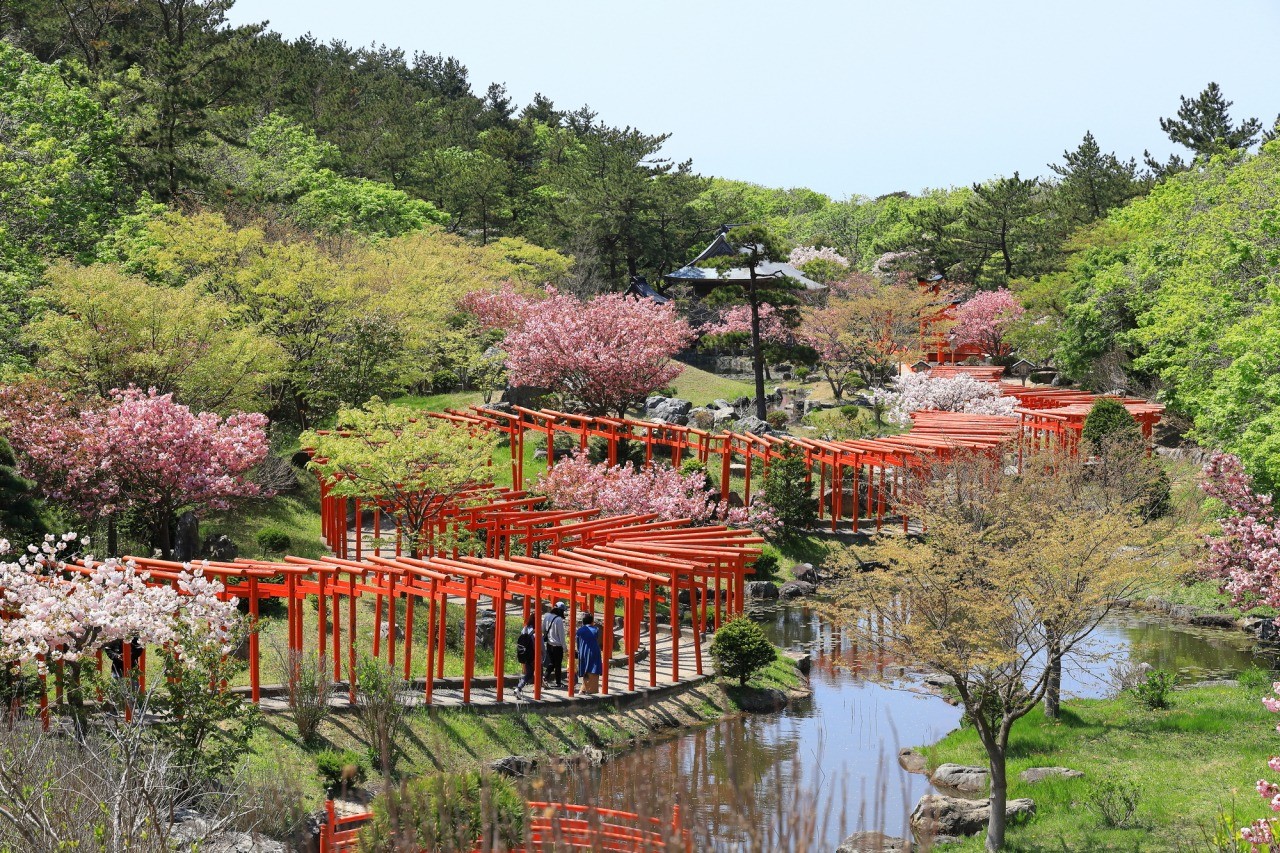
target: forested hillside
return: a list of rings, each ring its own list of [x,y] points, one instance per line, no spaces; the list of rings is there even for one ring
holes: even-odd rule
[[[585,295],[623,289],[630,275],[660,276],[686,262],[725,223],[762,225],[790,244],[830,248],[855,271],[889,277],[941,274],[967,292],[1009,288],[1026,310],[1006,334],[1015,354],[1095,388],[1124,387],[1162,398],[1205,441],[1238,450],[1268,480],[1280,475],[1271,440],[1277,354],[1270,344],[1276,269],[1277,152],[1259,119],[1233,119],[1229,101],[1214,83],[1151,126],[1187,151],[1164,162],[1111,152],[1087,130],[1038,176],[981,176],[966,186],[837,199],[803,188],[777,189],[704,175],[665,156],[662,128],[609,127],[587,106],[569,109],[542,95],[518,106],[501,85],[472,82],[461,59],[284,37],[261,26],[230,26],[231,0],[150,0],[127,4],[14,0],[0,10],[0,358],[11,376],[35,369],[74,390],[99,394],[131,383],[175,392],[196,406],[218,410],[256,409],[305,426],[360,396],[449,388],[496,371],[484,356],[491,342],[458,307],[465,291],[502,282],[549,283]]]

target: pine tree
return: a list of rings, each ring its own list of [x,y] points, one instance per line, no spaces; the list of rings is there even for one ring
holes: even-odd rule
[[[43,535],[47,529],[40,501],[34,491],[34,484],[20,475],[16,469],[16,459],[7,440],[0,436],[0,535],[12,536],[23,541],[33,541]]]
[[[1182,96],[1176,118],[1160,118],[1160,126],[1173,142],[1193,151],[1193,161],[1252,146],[1257,140],[1262,127],[1261,122],[1253,116],[1235,125],[1228,112],[1233,102],[1226,99],[1217,83],[1212,81],[1195,99]],[[1179,157],[1173,154],[1165,164],[1161,164],[1144,150],[1145,161],[1155,174],[1162,176],[1184,170],[1189,166]]]
[[[1103,218],[1109,211],[1141,193],[1142,186],[1138,177],[1136,160],[1120,161],[1114,153],[1103,154],[1093,134],[1087,131],[1076,151],[1064,151],[1062,164],[1049,164],[1049,168],[1061,178],[1055,193],[1056,199],[1065,216],[1077,224],[1087,224]]]

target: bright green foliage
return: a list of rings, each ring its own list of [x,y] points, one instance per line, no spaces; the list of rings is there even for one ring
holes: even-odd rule
[[[368,770],[365,759],[353,750],[324,749],[314,754],[318,772],[324,780],[328,791],[337,791],[353,788],[363,783],[367,777]]]
[[[303,446],[312,449],[315,459],[309,466],[329,481],[331,494],[381,503],[385,512],[396,519],[409,551],[418,554],[426,528],[451,502],[488,481],[491,456],[497,444],[497,435],[487,432],[473,435],[441,419],[421,417],[406,407],[390,405],[375,397],[361,409],[346,409],[339,412],[334,430],[323,433],[307,432],[299,438]]]
[[[112,225],[125,192],[116,145],[120,132],[119,125],[99,107],[87,90],[69,84],[55,67],[47,66],[0,38],[0,178],[0,366],[23,361],[16,328],[34,311],[27,292],[38,278],[45,258],[67,255],[86,256],[99,236]]]
[[[374,803],[374,818],[360,832],[360,849],[372,853],[388,853],[407,849],[444,851],[482,849],[511,849],[523,841],[525,810],[524,799],[512,783],[501,775],[471,771],[462,773],[441,773],[418,778],[391,788]]]
[[[47,525],[43,516],[43,508],[32,482],[22,477],[16,470],[16,459],[6,438],[0,437],[0,538],[7,538],[17,542],[35,542],[47,531]]]
[[[1095,447],[1099,447],[1109,440],[1139,440],[1141,436],[1139,425],[1122,403],[1110,398],[1101,398],[1094,403],[1086,417],[1081,435],[1082,439]]]
[[[1145,707],[1150,710],[1160,710],[1168,708],[1170,703],[1169,696],[1176,681],[1176,675],[1172,672],[1165,670],[1157,669],[1151,671],[1140,681],[1130,689],[1134,697]]]
[[[1149,195],[1119,210],[1078,242],[1082,249],[1072,263],[1073,288],[1064,326],[1061,364],[1071,375],[1096,387],[1160,381],[1163,400],[1194,423],[1193,437],[1239,454],[1265,489],[1280,481],[1280,274],[1280,143],[1270,143],[1253,158],[1215,158],[1198,169],[1168,178]]]
[[[747,616],[740,616],[722,625],[715,633],[709,651],[721,675],[738,681],[739,685],[745,685],[752,675],[774,661],[778,652],[769,642],[762,628]]]
[[[190,285],[173,288],[155,285],[121,272],[118,267],[100,264],[87,267],[58,264],[46,274],[47,285],[33,292],[49,308],[23,330],[24,339],[34,347],[41,370],[73,388],[105,396],[113,389],[134,385],[175,394],[179,401],[195,409],[223,412],[264,409],[266,385],[278,374],[283,353],[275,343],[251,327],[236,324],[230,306]]]
[[[798,447],[789,444],[784,446],[780,454],[771,461],[764,479],[764,499],[772,508],[782,522],[782,536],[796,534],[812,525],[815,519],[816,505],[812,494],[813,487],[803,453]]]
[[[164,646],[156,649],[164,664],[164,685],[154,710],[166,715],[164,721],[154,726],[156,739],[172,752],[175,766],[188,776],[187,783],[221,782],[232,776],[248,753],[254,733],[261,723],[260,711],[241,693],[221,689],[219,685],[232,681],[248,664],[236,656],[224,654],[218,644],[192,644],[199,652],[179,658],[173,647]],[[240,628],[241,635],[233,638],[232,645],[244,639],[247,624]]]
[[[292,540],[288,533],[274,527],[265,527],[256,534],[256,542],[262,550],[264,557],[272,553],[283,555],[289,551],[292,545]]]

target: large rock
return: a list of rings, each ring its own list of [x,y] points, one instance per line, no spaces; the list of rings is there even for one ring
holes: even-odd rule
[[[1028,783],[1036,783],[1051,778],[1079,778],[1084,776],[1084,772],[1064,767],[1035,767],[1023,771],[1018,775],[1022,781]]]
[[[927,775],[927,760],[924,755],[911,748],[901,748],[898,753],[898,761],[903,770],[909,773]]]
[[[193,511],[186,511],[178,518],[173,549],[173,559],[178,562],[185,563],[195,560],[198,556],[199,544],[199,522]]]
[[[1205,613],[1201,613],[1192,617],[1190,621],[1193,625],[1225,629],[1236,629],[1236,620],[1225,614]]]
[[[681,399],[656,396],[647,399],[645,415],[647,420],[664,423],[683,425],[688,423],[690,413],[693,407],[691,402]]]
[[[889,836],[877,831],[865,831],[855,833],[846,838],[836,849],[836,853],[904,853],[915,849],[915,844],[906,839]]]
[[[759,436],[770,435],[773,431],[767,422],[753,415],[739,419],[735,431],[739,433],[749,433]]]
[[[170,840],[176,843],[175,849],[182,848],[198,849],[210,853],[286,853],[287,849],[284,844],[257,834],[237,831],[218,831],[214,822],[199,813],[186,809],[180,809],[174,815]]]
[[[778,597],[783,600],[787,600],[814,594],[817,588],[814,584],[797,580],[786,582],[778,591]]]
[[[792,567],[792,574],[795,580],[804,582],[816,585],[820,579],[818,573],[812,563],[798,563]]]
[[[747,687],[735,691],[733,695],[734,700],[742,710],[751,713],[772,713],[783,710],[788,705],[788,695],[778,688],[763,688]]]
[[[746,587],[746,593],[749,598],[755,600],[769,600],[779,598],[779,589],[777,585],[769,581],[748,581]]]
[[[986,799],[973,800],[939,795],[926,794],[920,800],[910,817],[911,828],[917,838],[932,838],[938,836],[961,836],[974,834],[985,828],[990,816],[990,801]],[[1035,802],[1027,797],[1006,801],[1006,816],[1010,821],[1035,814]]]
[[[201,548],[201,554],[210,561],[217,562],[232,562],[238,558],[238,549],[233,541],[226,534],[214,534],[205,538]]]
[[[936,786],[968,794],[981,793],[986,790],[989,774],[987,768],[972,766],[967,766],[951,763],[945,763],[937,767],[929,780]]]

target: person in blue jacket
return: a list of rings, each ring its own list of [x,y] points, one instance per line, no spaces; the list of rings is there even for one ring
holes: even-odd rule
[[[594,615],[588,612],[583,614],[581,627],[576,631],[576,647],[579,679],[582,683],[583,694],[598,694],[600,687],[600,677],[602,673],[601,628],[595,624]]]

